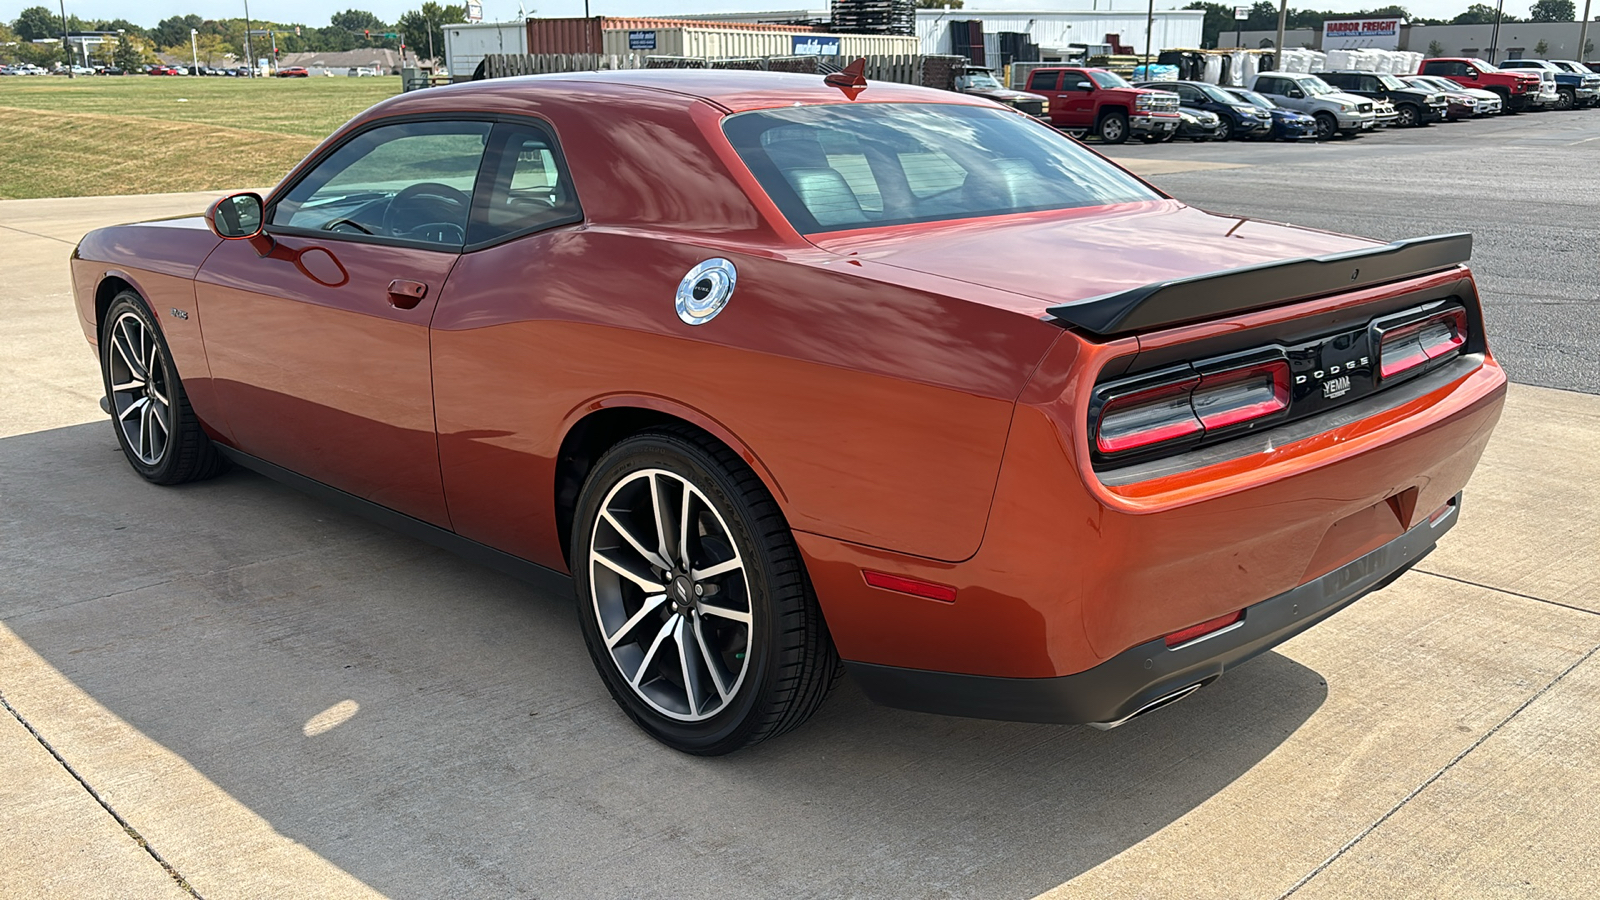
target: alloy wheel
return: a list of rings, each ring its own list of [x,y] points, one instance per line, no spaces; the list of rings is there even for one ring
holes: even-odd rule
[[[129,447],[139,461],[148,466],[157,466],[165,455],[171,440],[173,415],[170,389],[167,383],[167,369],[159,343],[137,314],[125,311],[116,321],[110,333],[112,344],[108,358],[112,411]]]
[[[589,553],[589,582],[592,612],[609,657],[633,692],[656,712],[678,721],[699,723],[725,710],[744,682],[748,669],[754,618],[744,561],[725,519],[700,490],[684,477],[663,469],[641,469],[621,480],[607,493],[594,524]]]

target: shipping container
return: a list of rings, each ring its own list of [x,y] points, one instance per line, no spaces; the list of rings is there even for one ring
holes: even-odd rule
[[[604,33],[604,54],[634,53],[691,57],[756,57],[812,55],[856,57],[874,55],[915,54],[918,41],[912,36],[841,35],[794,28],[779,28],[769,31],[723,28],[720,22],[710,26],[696,23],[692,26],[608,29]]]
[[[522,22],[453,24],[444,26],[444,50],[446,70],[453,79],[470,78],[485,54],[527,54],[527,29]]]
[[[601,53],[604,17],[579,18],[528,18],[527,23],[527,54],[541,54]]]

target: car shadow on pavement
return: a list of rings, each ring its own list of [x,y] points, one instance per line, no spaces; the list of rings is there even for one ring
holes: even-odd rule
[[[692,897],[1031,896],[1099,864],[1183,816],[1269,755],[1326,700],[1320,675],[1276,653],[1266,654],[1184,701],[1114,731],[943,718],[875,707],[848,680],[802,729],[731,757],[705,760],[655,745],[619,712],[591,667],[569,597],[546,594],[243,472],[172,490],[145,485],[124,464],[108,426],[99,422],[0,439],[0,526],[9,547],[0,621],[95,702],[184,760],[276,830],[391,896]],[[229,834],[186,838],[190,852],[230,853]],[[159,851],[162,833],[144,833]]]

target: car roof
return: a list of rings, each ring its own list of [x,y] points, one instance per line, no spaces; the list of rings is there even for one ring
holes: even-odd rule
[[[800,104],[833,104],[851,101],[842,90],[825,84],[823,76],[755,71],[686,69],[650,69],[566,73],[499,78],[453,85],[403,94],[383,104],[389,112],[397,112],[401,106],[423,112],[434,108],[455,109],[471,96],[510,102],[522,96],[532,101],[557,95],[570,97],[576,89],[595,97],[607,96],[620,100],[645,90],[655,95],[654,102],[670,102],[677,97],[686,106],[698,100],[712,103],[732,113]],[[908,102],[959,105],[990,105],[989,101],[953,92],[889,82],[868,80],[866,88],[857,95],[854,102]]]

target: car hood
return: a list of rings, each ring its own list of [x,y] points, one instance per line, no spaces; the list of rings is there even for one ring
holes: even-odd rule
[[[1378,242],[1298,227],[1206,212],[1170,199],[1103,207],[812,235],[813,244],[864,263],[874,262],[925,275],[997,289],[1016,298],[1005,307],[1041,317],[1049,306],[1083,300],[1156,282],[1260,264],[1372,247]]]

